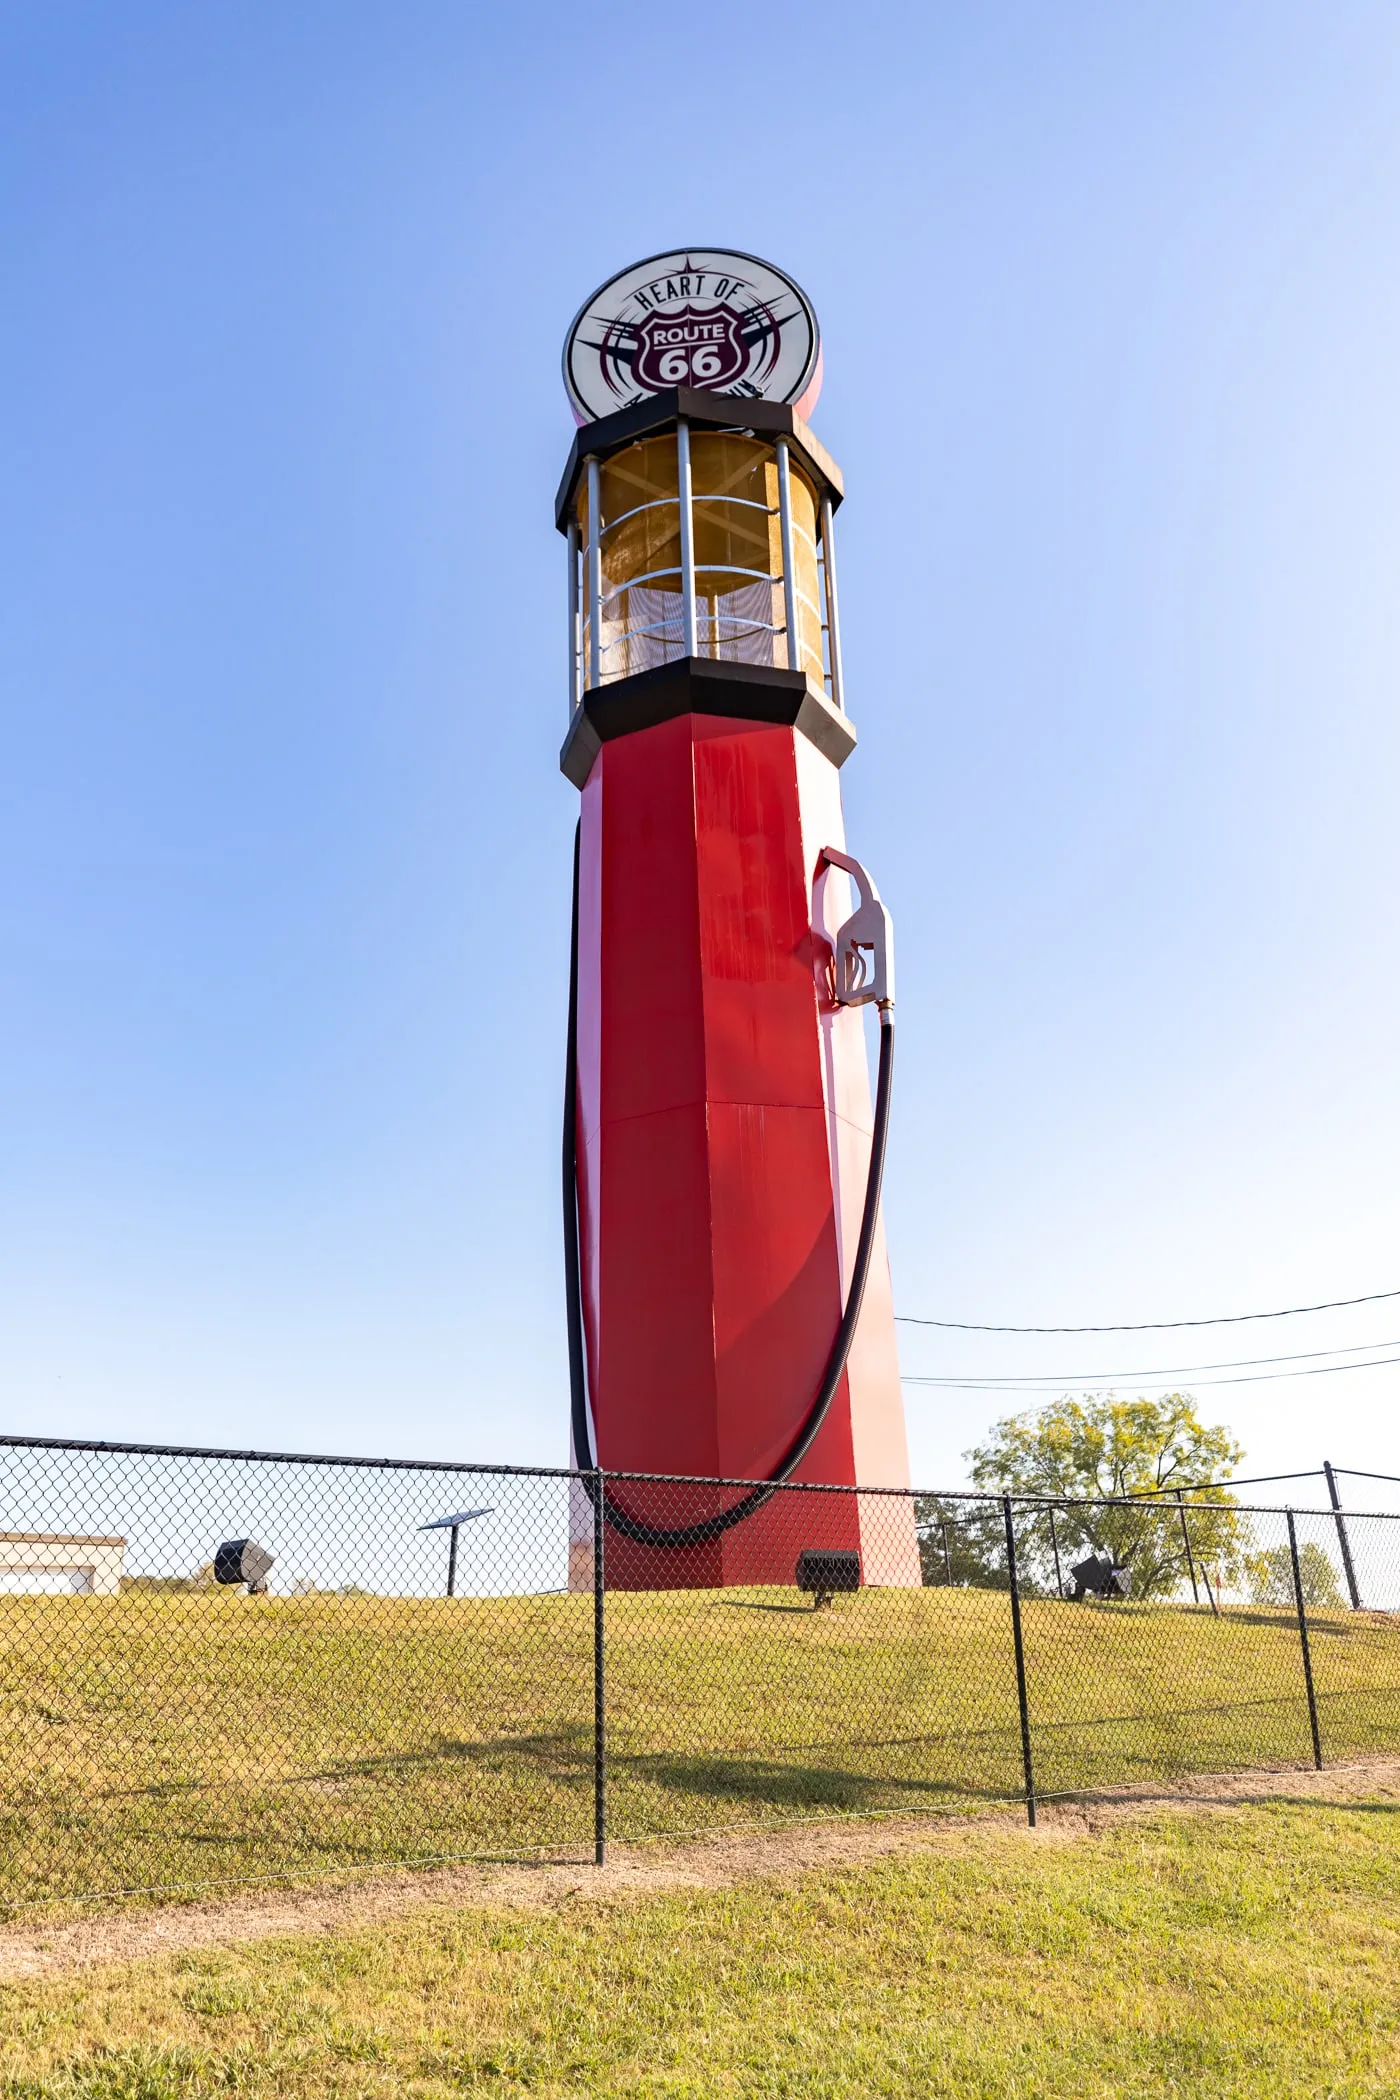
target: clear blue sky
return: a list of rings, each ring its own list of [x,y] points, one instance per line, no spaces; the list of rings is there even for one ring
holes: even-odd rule
[[[1400,887],[1400,13],[1391,2],[712,7],[704,12],[328,0],[11,0],[1,15],[0,686],[0,1409],[6,1429],[557,1462],[567,1448],[556,1157],[574,795],[555,770],[564,717],[563,565],[550,500],[572,431],[556,365],[578,301],[611,270],[678,241],[724,242],[772,257],[808,287],[825,328],[827,383],[816,426],[848,474],[841,552],[849,698],[862,741],[844,776],[849,830],[897,914],[902,1036],[887,1214],[900,1310],[955,1319],[1062,1322],[1187,1317],[1400,1287],[1397,916]],[[1185,1335],[1024,1343],[901,1331],[907,1372],[1084,1376],[1400,1337],[1400,1299],[1354,1315]],[[1358,1375],[1196,1390],[1265,1471],[1326,1456],[1400,1470],[1400,1365]],[[910,1389],[915,1472],[951,1485],[997,1397]]]

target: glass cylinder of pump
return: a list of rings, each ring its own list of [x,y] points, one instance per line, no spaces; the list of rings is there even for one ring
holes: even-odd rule
[[[593,593],[585,593],[581,640],[586,682],[606,684],[687,654],[686,557],[683,529],[680,445],[688,446],[691,490],[690,554],[694,577],[696,653],[714,660],[803,669],[820,685],[824,683],[823,628],[818,560],[819,497],[802,464],[789,453],[787,475],[795,638],[788,631],[789,580],[784,567],[779,455],[776,445],[743,434],[692,429],[649,437],[606,459],[581,480],[576,501],[579,544],[591,556],[596,539],[598,595],[601,605],[594,680]]]

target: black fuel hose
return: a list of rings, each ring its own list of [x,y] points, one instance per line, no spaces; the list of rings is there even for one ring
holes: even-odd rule
[[[792,1444],[769,1476],[725,1510],[693,1524],[675,1528],[652,1525],[624,1510],[602,1488],[604,1517],[614,1530],[638,1544],[663,1548],[687,1547],[715,1539],[763,1506],[798,1467],[822,1427],[843,1374],[859,1317],[874,1247],[888,1131],[892,1087],[894,1031],[892,1009],[882,1005],[877,1084],[870,1157],[861,1225],[846,1305],[817,1393]],[[576,1462],[584,1469],[583,1483],[596,1508],[599,1489],[588,1419],[579,1237],[577,1165],[577,1061],[580,834],[575,831],[571,953],[562,1155],[565,1272],[572,1429]]]

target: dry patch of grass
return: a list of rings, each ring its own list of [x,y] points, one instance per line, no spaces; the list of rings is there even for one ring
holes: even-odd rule
[[[85,1969],[297,1935],[354,1932],[436,1908],[558,1908],[578,1900],[620,1901],[690,1889],[718,1889],[753,1880],[790,1881],[817,1869],[865,1865],[894,1853],[956,1849],[998,1826],[1017,1832],[1026,1826],[1024,1805],[935,1817],[892,1816],[751,1827],[685,1840],[610,1845],[606,1863],[461,1863],[435,1869],[400,1869],[342,1876],[310,1885],[246,1890],[208,1900],[147,1908],[84,1906],[51,1914],[46,1921],[0,1927],[0,1983],[72,1974]],[[1036,1841],[1042,1845],[1075,1840],[1172,1808],[1206,1814],[1280,1799],[1400,1803],[1400,1759],[1385,1757],[1319,1772],[1311,1769],[1196,1775],[1170,1788],[1123,1788],[1041,1804]]]
[[[1205,1814],[1162,1810],[1075,1836],[976,1823],[915,1851],[799,1875],[631,1898],[562,1893],[549,1905],[422,1909],[371,1928],[184,1955],[5,1989],[4,2100],[201,2100],[206,2094],[445,2097],[468,2091],[693,2100],[719,2094],[845,2100],[855,2096],[1177,2096],[1371,2095],[1400,2091],[1400,1792],[1380,1787],[1347,1802],[1302,1790]]]

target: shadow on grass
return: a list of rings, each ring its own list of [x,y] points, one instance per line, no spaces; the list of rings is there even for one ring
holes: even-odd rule
[[[777,1807],[801,1804],[838,1807],[889,1806],[892,1795],[907,1799],[994,1799],[1006,1788],[978,1785],[965,1780],[852,1770],[843,1766],[784,1761],[760,1755],[703,1755],[661,1752],[634,1752],[615,1746],[609,1753],[610,1778],[620,1786],[632,1782],[680,1793],[771,1803]],[[350,1776],[385,1776],[438,1764],[470,1764],[499,1771],[522,1764],[559,1783],[592,1782],[593,1741],[591,1729],[579,1725],[564,1730],[478,1742],[444,1740],[421,1752],[361,1761],[326,1772],[297,1775],[297,1783]]]
[[[1291,1607],[1224,1603],[1217,1615],[1208,1604],[1183,1604],[1154,1600],[1111,1600],[1089,1596],[1072,1602],[1076,1616],[1140,1626],[1165,1617],[1201,1628],[1226,1625],[1271,1628],[1296,1641],[1298,1623]],[[1349,1614],[1339,1617],[1333,1608],[1307,1607],[1309,1634],[1352,1639],[1370,1631],[1384,1636],[1388,1629],[1368,1613],[1359,1624]],[[1023,1591],[1023,1603],[1037,1605],[1072,1600],[1033,1596]]]
[[[612,1783],[711,1800],[851,1811],[944,1802],[991,1803],[1017,1791],[1020,1776],[1006,1724],[970,1733],[981,1742],[963,1770],[948,1772],[949,1755],[929,1759],[945,1768],[941,1773],[906,1769],[929,1738],[877,1738],[863,1744],[793,1745],[789,1754],[633,1750],[614,1737],[608,1758]],[[373,1799],[354,1783],[406,1782],[411,1800],[413,1781],[472,1767],[484,1788],[534,1782],[546,1791],[561,1788],[571,1795],[593,1783],[592,1726],[579,1721],[554,1729],[476,1739],[440,1738],[411,1750],[323,1764],[314,1769],[264,1776],[255,1787],[237,1787],[245,1815],[254,1805],[272,1812],[279,1796],[284,1801],[319,1785],[348,1785],[355,1790],[342,1804],[352,1815]],[[98,1798],[173,1802],[199,1795],[226,1795],[229,1781],[189,1779],[109,1792]],[[1036,1744],[1086,1728],[1094,1732],[1145,1720],[1137,1714],[1038,1724]],[[339,1853],[350,1841],[341,1833],[297,1829],[296,1842],[309,1850]],[[252,1842],[248,1834],[227,1828],[182,1831],[185,1842],[207,1846]],[[1184,1778],[1204,1767],[1190,1758],[1135,1780],[1126,1773],[1118,1785]],[[1357,1806],[1384,1816],[1400,1813],[1400,1805],[1381,1802]],[[857,1747],[872,1754],[866,1770],[848,1761]],[[1001,1763],[992,1736],[1006,1741],[1005,1771],[993,1776]],[[837,1751],[836,1758],[813,1759],[818,1747]],[[1304,1796],[1296,1804],[1320,1805],[1315,1797]],[[1294,1796],[1268,1796],[1292,1804]]]
[[[766,1603],[725,1599],[723,1603],[725,1608],[740,1610],[791,1614],[795,1613],[810,1619],[813,1615],[813,1607],[798,1603]]]
[[[781,1807],[886,1808],[904,1801],[997,1799],[1006,1787],[978,1786],[967,1781],[862,1773],[839,1767],[781,1763],[762,1757],[651,1755],[617,1756],[610,1761],[614,1778],[620,1787],[629,1779],[677,1793],[762,1803]]]
[[[212,1790],[228,1789],[249,1795],[287,1787],[326,1785],[356,1779],[429,1772],[435,1767],[464,1762],[484,1763],[520,1755],[537,1766],[575,1764],[592,1772],[592,1727],[579,1723],[554,1731],[471,1740],[439,1738],[415,1750],[333,1762],[309,1768],[262,1772],[254,1780],[199,1776],[96,1790],[90,1798],[99,1801],[175,1799]],[[45,1798],[37,1795],[27,1806]]]

